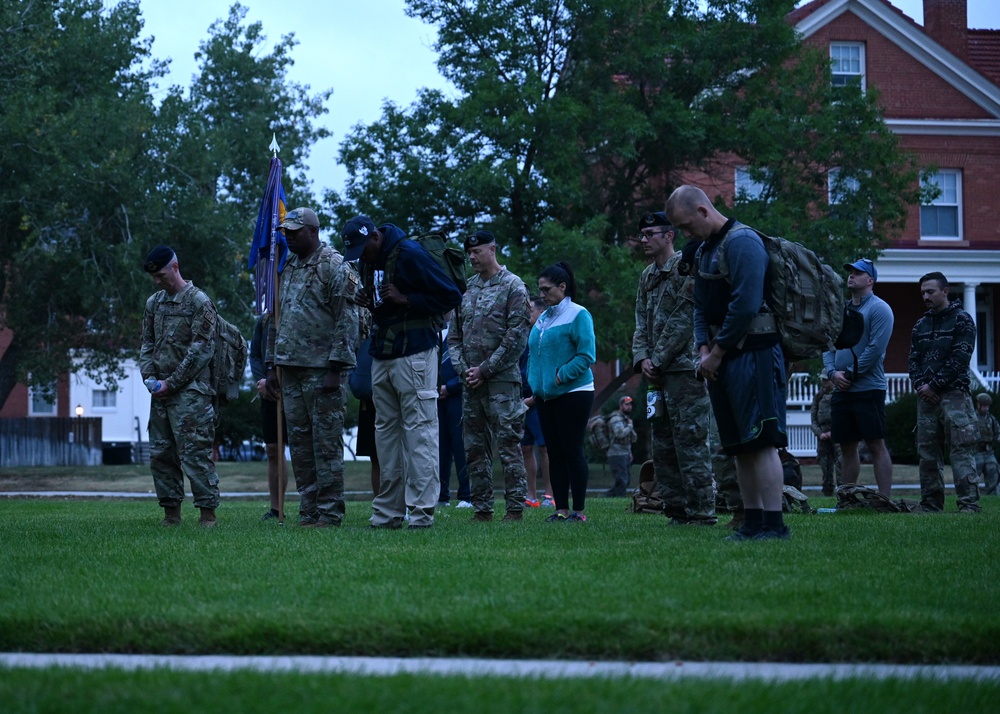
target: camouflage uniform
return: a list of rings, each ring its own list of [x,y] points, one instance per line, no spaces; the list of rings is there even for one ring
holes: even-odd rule
[[[613,481],[612,488],[605,494],[611,497],[625,497],[630,483],[630,478],[632,458],[631,445],[638,441],[631,417],[627,415],[619,409],[612,413],[608,420],[608,430],[610,445],[607,451],[607,458],[609,467],[612,473]]]
[[[975,455],[977,475],[984,477],[985,486],[984,495],[998,495],[998,480],[1000,480],[1000,471],[994,450],[995,444],[1000,443],[1000,424],[990,412],[982,413],[977,413],[978,438]]]
[[[979,493],[974,451],[978,435],[977,421],[970,391],[969,364],[975,343],[976,331],[974,321],[961,307],[961,301],[955,300],[939,313],[927,312],[916,324],[912,333],[909,357],[909,374],[914,391],[926,383],[940,396],[939,404],[932,404],[923,399],[918,400],[917,438],[922,510],[935,512],[944,510],[944,494],[942,446],[946,440],[951,444],[950,458],[959,511],[979,511]]]
[[[811,430],[817,438],[817,461],[821,468],[822,478],[822,491],[824,495],[833,495],[835,486],[841,486],[841,450],[839,444],[834,443],[832,439],[820,440],[820,434],[831,432],[832,424],[832,392],[821,389],[815,395],[810,409],[811,423]]]
[[[716,506],[717,510],[735,514],[741,519],[744,506],[740,490],[736,468],[735,457],[726,454],[722,446],[714,414],[710,411],[709,444],[714,478],[716,486]]]
[[[682,254],[676,253],[660,268],[654,262],[645,269],[640,277],[636,300],[635,318],[636,328],[633,339],[634,369],[640,373],[643,360],[648,358],[661,372],[661,384],[653,385],[663,392],[664,409],[662,417],[650,420],[652,439],[652,455],[657,481],[657,490],[665,501],[665,513],[680,522],[716,522],[714,485],[708,442],[710,403],[704,382],[694,376],[697,360],[693,342],[693,306],[694,278],[679,271]]]
[[[292,254],[280,277],[278,323],[271,321],[266,362],[281,368],[280,382],[295,481],[300,498],[299,510],[302,523],[323,522],[340,525],[345,513],[344,496],[343,436],[346,393],[342,382],[332,391],[323,391],[324,376],[333,369],[348,371],[354,367],[359,340],[359,310],[353,299],[360,288],[360,280],[354,266],[344,262],[340,253],[328,246],[322,246],[306,258]]]
[[[185,287],[172,296],[162,290],[149,297],[145,305],[139,366],[143,379],[168,380],[172,393],[165,399],[152,399],[148,429],[150,441],[150,467],[160,507],[178,507],[184,500],[184,476],[188,476],[196,507],[215,510],[219,503],[218,478],[212,456],[215,428],[209,367],[214,355],[217,311],[207,295],[187,280]]]
[[[493,513],[492,448],[491,437],[495,441],[504,471],[506,512],[523,512],[527,493],[526,475],[520,443],[523,433],[526,408],[522,402],[519,360],[527,344],[530,311],[527,290],[522,280],[504,267],[485,282],[478,274],[471,279],[448,335],[449,353],[455,369],[463,378],[469,368],[479,366],[486,383],[474,389],[465,384],[463,408],[463,432],[468,474],[472,485],[472,501],[476,512]]]

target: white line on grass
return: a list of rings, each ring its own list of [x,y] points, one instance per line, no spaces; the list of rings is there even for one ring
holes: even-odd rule
[[[825,678],[836,680],[854,679],[953,680],[1000,681],[1000,667],[951,665],[848,664],[812,664],[673,661],[664,663],[473,659],[306,656],[207,656],[0,653],[0,667],[9,668],[69,667],[91,669],[210,671],[300,672],[387,676],[403,674],[515,677],[558,679],[628,677],[667,680],[690,678],[779,682]]]

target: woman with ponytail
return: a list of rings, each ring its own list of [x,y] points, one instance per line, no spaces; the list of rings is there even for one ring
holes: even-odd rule
[[[594,398],[594,378],[590,367],[596,360],[596,343],[592,316],[587,310],[573,301],[576,294],[576,283],[570,266],[563,261],[543,270],[538,279],[538,288],[548,307],[536,322],[529,336],[528,382],[535,397],[550,464],[550,481],[557,511],[546,520],[551,522],[586,521],[584,513],[589,467],[584,452],[584,436]],[[572,495],[572,510],[570,510],[570,491]]]

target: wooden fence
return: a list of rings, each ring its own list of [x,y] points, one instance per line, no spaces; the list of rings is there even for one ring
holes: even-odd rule
[[[92,466],[102,464],[102,421],[100,417],[74,418],[48,417],[14,419],[0,419],[0,467],[25,466]]]

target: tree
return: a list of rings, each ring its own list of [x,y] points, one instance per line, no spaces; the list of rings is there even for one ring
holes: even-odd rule
[[[154,244],[167,243],[177,250],[184,276],[207,290],[225,315],[249,329],[253,293],[245,260],[268,167],[267,145],[273,132],[280,135],[284,156],[301,157],[326,130],[311,126],[329,92],[308,96],[308,88],[289,83],[286,77],[295,40],[289,35],[267,53],[260,23],[244,24],[246,9],[234,4],[227,19],[214,24],[200,50],[200,74],[187,97],[175,86],[159,107],[153,102],[149,83],[164,74],[164,64],[150,58],[150,39],[140,39],[142,24],[137,1],[120,2],[107,10],[99,0],[38,0],[0,4],[0,191],[0,327],[9,328],[13,341],[0,359],[0,405],[19,380],[43,387],[71,368],[73,355],[80,356],[89,375],[113,388],[122,359],[137,351],[141,310],[153,286],[138,266]],[[308,185],[300,178],[303,166],[293,161],[285,183],[291,200],[313,203]]]
[[[640,213],[661,208],[670,189],[685,175],[736,155],[755,168],[766,167],[774,179],[766,216],[747,211],[760,228],[821,247],[829,260],[855,251],[867,237],[884,237],[902,226],[912,175],[881,121],[872,95],[834,95],[825,87],[819,61],[805,53],[785,17],[795,4],[790,0],[576,0],[410,0],[408,13],[438,27],[439,70],[455,85],[455,97],[424,91],[409,109],[386,104],[381,121],[355,130],[341,145],[341,159],[350,174],[344,194],[328,194],[329,209],[342,219],[361,209],[415,232],[439,225],[461,232],[488,225],[502,240],[508,264],[528,280],[555,259],[568,258],[578,273],[586,305],[594,310],[602,357],[629,356],[632,328],[629,319],[641,263],[629,246]],[[796,181],[795,173],[832,160],[823,168],[839,167],[844,185],[862,189],[847,193],[831,219],[817,226],[792,216],[820,217],[830,213],[822,180]],[[775,148],[796,146],[795,155],[779,159]],[[872,225],[868,234],[858,235],[854,228]]]

